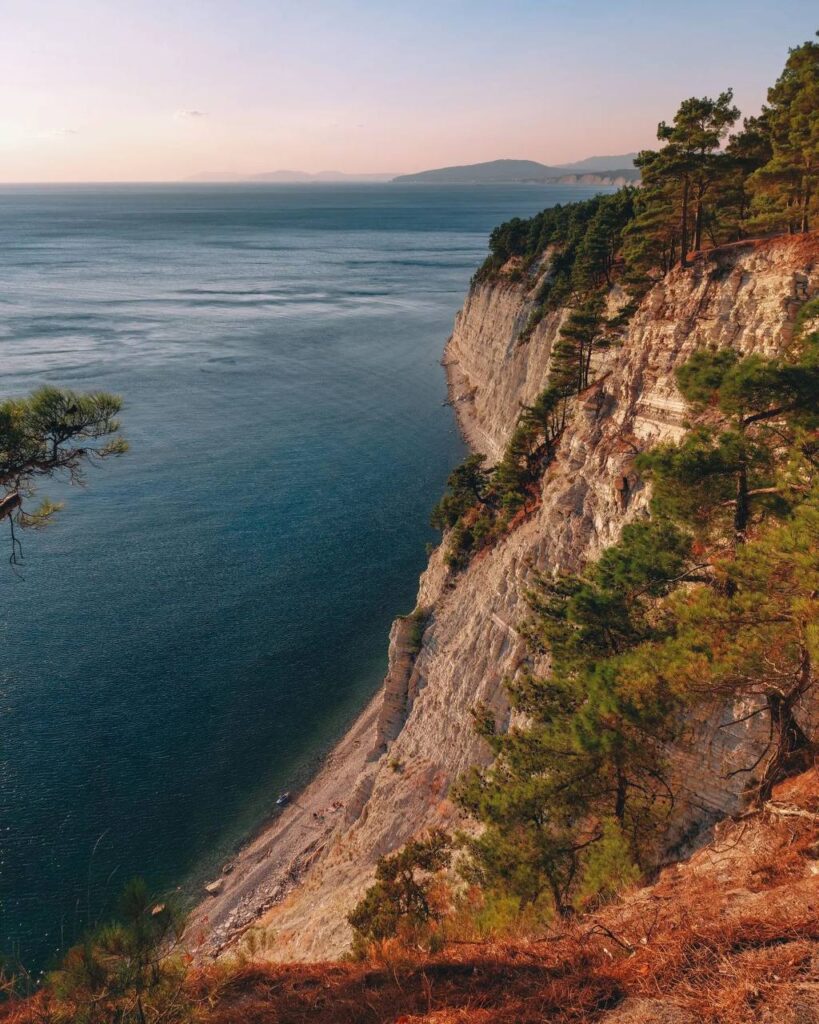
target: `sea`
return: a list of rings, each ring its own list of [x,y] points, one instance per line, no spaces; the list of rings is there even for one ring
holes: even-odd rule
[[[0,953],[39,972],[108,914],[126,881],[140,875],[158,895],[176,891],[185,899],[273,814],[278,792],[298,789],[376,690],[385,670],[389,622],[412,609],[426,545],[436,540],[428,524],[430,510],[464,451],[446,396],[441,350],[495,224],[601,191],[576,187],[344,185],[117,185],[0,187],[0,397],[20,396],[43,384],[119,393],[129,454],[90,469],[83,487],[44,480],[39,494],[66,503],[50,527],[22,534],[23,562],[14,569],[6,523],[0,527]]]

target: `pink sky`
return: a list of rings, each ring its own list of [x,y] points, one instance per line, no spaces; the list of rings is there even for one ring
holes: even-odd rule
[[[694,0],[676,10],[639,0],[579,5],[558,0],[420,0],[404,3],[369,0],[237,0],[233,2],[160,0],[4,0],[0,44],[0,181],[175,180],[204,171],[260,172],[279,169],[398,172],[505,157],[528,158],[554,164],[597,154],[622,153],[652,144],[657,120],[672,116],[679,99],[692,94],[713,94],[732,84],[743,112],[755,112],[784,61],[788,47],[814,35],[815,5],[797,0],[777,3]]]

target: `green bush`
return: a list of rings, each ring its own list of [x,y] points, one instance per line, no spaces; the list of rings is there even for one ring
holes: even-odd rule
[[[445,831],[435,828],[425,837],[410,842],[398,852],[379,859],[376,869],[375,882],[347,918],[357,937],[354,949],[361,952],[368,942],[376,942],[395,937],[403,925],[412,928],[422,927],[441,916],[430,896],[436,877],[451,864],[451,839]]]

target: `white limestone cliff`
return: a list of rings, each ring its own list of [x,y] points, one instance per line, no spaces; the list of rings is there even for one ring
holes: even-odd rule
[[[528,655],[518,628],[527,615],[524,593],[535,571],[576,568],[616,540],[624,523],[644,513],[648,495],[633,466],[635,454],[661,439],[680,436],[686,411],[672,374],[697,346],[731,346],[743,353],[777,354],[787,347],[800,305],[819,290],[819,240],[807,237],[732,245],[699,259],[693,267],[675,270],[648,292],[618,342],[597,360],[594,385],[578,400],[555,459],[544,476],[539,506],[495,547],[476,556],[465,571],[452,578],[437,550],[420,581],[418,604],[430,613],[419,650],[408,639],[406,620],[398,620],[391,636],[390,665],[383,693],[356,726],[367,754],[334,771],[347,771],[345,809],[291,889],[260,920],[277,934],[270,954],[281,960],[331,958],[343,953],[351,940],[345,916],[370,880],[376,859],[432,824],[450,824],[458,818],[447,792],[460,771],[488,756],[472,727],[470,710],[479,700],[492,704],[501,723],[510,717],[503,682]],[[561,314],[549,314],[522,343],[519,336],[532,310],[532,284],[504,280],[474,287],[459,314],[444,356],[451,397],[469,444],[494,459],[500,454],[521,409],[543,386]],[[748,776],[727,773],[752,761],[762,742],[760,718],[722,728],[733,716],[729,707],[692,722],[685,741],[671,754],[679,795],[680,830],[701,827],[739,808]],[[802,709],[804,729],[817,734],[816,704]],[[230,928],[248,923],[235,915]]]

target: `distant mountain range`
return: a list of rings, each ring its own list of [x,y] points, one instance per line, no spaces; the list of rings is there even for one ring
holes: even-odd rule
[[[635,153],[617,156],[605,157],[591,157],[573,164],[549,166],[535,161],[504,159],[468,165],[446,167],[395,177],[394,182],[405,184],[423,183],[454,184],[491,183],[495,184],[528,182],[533,183],[547,182],[624,184],[639,179],[639,172],[633,165]]]
[[[388,182],[395,178],[395,173],[373,173],[353,174],[336,171],[324,171],[312,174],[307,172],[288,170],[278,170],[274,171],[250,175],[227,171],[205,172],[192,176],[186,180],[193,182],[249,182],[290,183],[375,182]]]
[[[404,184],[426,183],[435,184],[459,184],[552,183],[621,185],[639,180],[639,172],[634,166],[635,152],[616,156],[594,156],[573,163],[550,166],[535,161],[506,159],[433,169],[411,174],[371,173],[360,174],[331,171],[313,173],[291,170],[279,170],[251,175],[228,171],[204,172],[186,179],[191,182],[212,183],[247,182],[278,183],[394,182]]]

